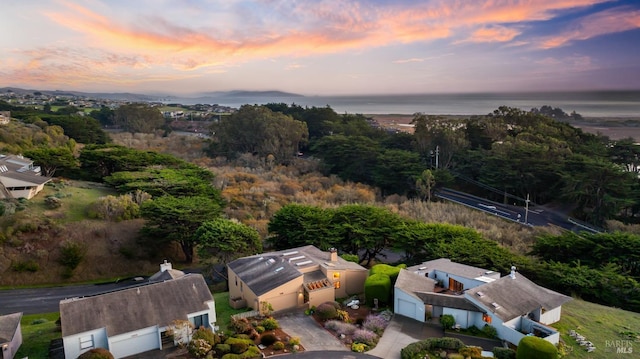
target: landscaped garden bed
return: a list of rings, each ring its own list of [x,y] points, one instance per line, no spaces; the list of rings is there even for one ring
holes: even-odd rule
[[[377,344],[390,320],[392,315],[390,311],[384,311],[379,313],[375,313],[365,306],[343,306],[337,302],[327,302],[320,305],[316,308],[312,308],[309,312],[317,322],[340,340],[346,347],[355,352],[364,352],[373,349]]]

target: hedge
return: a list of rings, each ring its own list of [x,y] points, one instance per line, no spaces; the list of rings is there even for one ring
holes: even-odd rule
[[[248,350],[241,354],[237,354],[229,353],[223,355],[221,359],[249,359],[258,358],[262,356],[260,349],[257,346],[253,345],[248,348]]]
[[[370,275],[377,274],[383,274],[389,276],[391,280],[393,286],[396,281],[401,269],[406,268],[406,264],[401,264],[397,266],[393,266],[386,264],[375,264],[370,270]]]
[[[365,295],[366,301],[368,306],[373,306],[374,297],[378,299],[379,303],[389,303],[389,300],[391,292],[391,280],[389,276],[384,274],[371,274],[365,281]]]
[[[516,359],[516,352],[513,350],[509,348],[498,347],[494,347],[492,351],[493,355],[494,353],[494,358],[499,359]]]
[[[424,354],[429,351],[437,348],[458,350],[465,347],[465,344],[457,338],[443,337],[445,338],[430,338],[410,344],[401,350],[401,359],[420,359],[424,358]]]
[[[549,342],[541,338],[533,336],[526,336],[520,340],[516,353],[516,357],[519,359],[556,359],[558,356],[557,348]]]

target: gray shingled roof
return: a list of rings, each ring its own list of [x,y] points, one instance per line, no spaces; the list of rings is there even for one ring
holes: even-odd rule
[[[494,281],[466,291],[465,294],[480,302],[488,309],[504,321],[507,321],[519,316],[527,314],[542,307],[548,310],[554,309],[571,300],[572,298],[537,285],[519,273],[515,273],[515,280],[508,275]],[[492,303],[496,303],[499,307],[496,309]],[[479,291],[483,296],[478,295]]]
[[[0,344],[7,343],[11,342],[14,336],[23,314],[24,313],[16,313],[0,316]]]
[[[258,296],[263,294],[288,282],[304,275],[281,257],[273,255],[263,255],[258,257],[246,257],[238,259],[228,264],[229,268]]]
[[[394,287],[402,290],[406,293],[414,297],[419,300],[422,300],[416,293],[423,292],[433,292],[436,282],[432,279],[405,269],[401,269],[399,274],[396,280]]]
[[[156,282],[170,280],[179,278],[185,275],[185,273],[179,270],[172,269],[168,269],[164,271],[160,271],[152,275],[148,280],[150,282]]]
[[[407,268],[407,270],[416,271],[423,267],[427,267],[423,271],[429,272],[433,270],[437,270],[448,273],[471,279],[479,277],[484,275],[488,272],[492,272],[490,270],[453,262],[449,259],[445,258],[441,258],[429,261],[428,261],[418,265]]]
[[[214,300],[202,275],[198,274],[188,274],[182,277],[175,279],[89,297],[68,299],[60,302],[62,337],[100,328],[105,327],[109,336],[116,335],[155,325],[166,326],[178,318],[186,321],[188,314],[210,309],[206,302]]]
[[[338,257],[336,262],[330,262],[330,253],[322,251],[315,246],[310,245],[301,247],[255,255],[238,259],[227,265],[255,294],[259,296],[288,282],[303,275],[299,268],[303,269],[312,266],[317,266],[326,268],[330,270],[356,270],[367,271],[367,269],[356,263],[350,262]],[[296,264],[308,262],[307,264],[300,266]]]
[[[0,171],[0,176],[22,181],[34,184],[39,185],[49,182],[52,178],[41,176],[41,175],[30,170],[22,171],[21,170],[28,167],[33,164],[31,160],[23,157],[12,155],[0,155],[0,166],[6,167],[7,171]]]

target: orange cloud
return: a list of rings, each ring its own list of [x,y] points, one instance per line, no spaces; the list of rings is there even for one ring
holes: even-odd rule
[[[460,42],[473,42],[477,43],[496,42],[508,42],[512,40],[517,36],[521,34],[521,32],[515,29],[509,28],[502,26],[491,26],[489,27],[482,27],[474,31],[473,32],[470,37]]]
[[[540,41],[539,46],[544,49],[554,48],[562,46],[577,40],[584,40],[603,35],[621,32],[640,28],[640,11],[631,9],[626,7],[620,7],[611,9],[584,17],[577,21],[568,29],[562,33],[545,38]]]

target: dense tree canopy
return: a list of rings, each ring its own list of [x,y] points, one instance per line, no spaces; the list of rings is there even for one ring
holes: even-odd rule
[[[308,137],[308,131],[305,123],[294,119],[290,116],[275,112],[264,106],[250,105],[243,105],[238,111],[229,116],[222,118],[212,126],[213,140],[210,150],[213,155],[233,158],[246,153],[252,154],[264,159],[272,155],[276,163],[286,164],[296,157],[299,150],[306,142]]]
[[[132,133],[150,133],[156,130],[165,128],[165,120],[158,108],[142,103],[120,105],[113,115],[115,125],[119,126],[123,129]],[[103,121],[108,120],[109,116],[105,109],[105,114],[99,114]]]
[[[146,201],[141,205],[141,216],[147,220],[142,230],[143,238],[148,245],[161,245],[170,242],[176,242],[180,244],[186,260],[189,264],[193,261],[194,247],[197,242],[196,231],[203,223],[214,219],[221,214],[221,207],[218,201],[204,196],[184,197],[163,196]]]
[[[35,164],[41,167],[43,176],[52,177],[55,175],[56,171],[60,169],[65,170],[70,170],[78,167],[78,161],[74,156],[72,150],[68,147],[38,147],[24,152],[24,155],[34,161]]]

